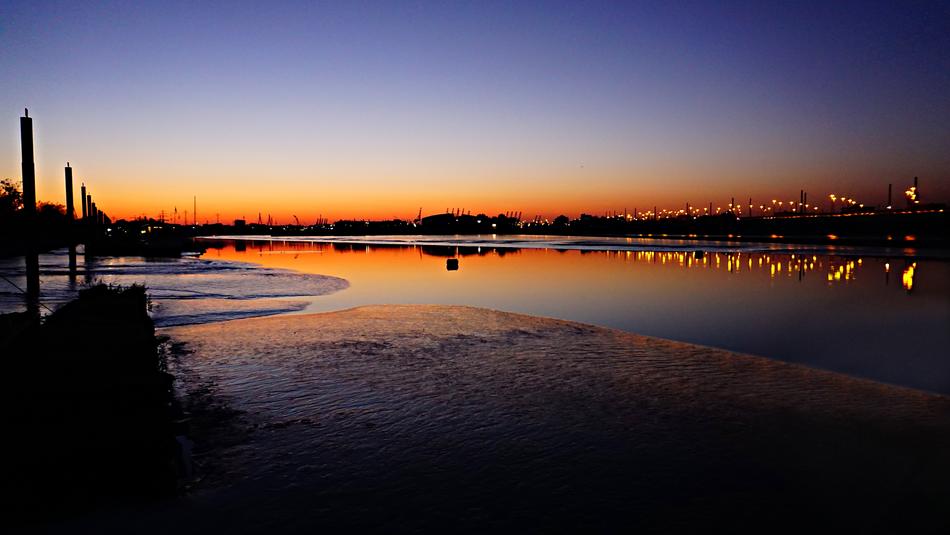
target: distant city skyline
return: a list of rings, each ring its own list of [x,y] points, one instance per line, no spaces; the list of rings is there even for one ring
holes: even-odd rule
[[[903,190],[919,175],[923,202],[950,201],[950,5],[937,3],[906,6],[899,3],[697,3],[642,5],[576,2],[441,4],[356,3],[324,4],[103,3],[97,6],[13,1],[0,5],[0,67],[6,74],[0,89],[0,178],[21,179],[17,120],[26,106],[34,120],[38,200],[64,204],[63,167],[71,161],[76,188],[83,182],[112,218],[155,217],[163,210],[190,211],[196,195],[199,222],[272,215],[279,221],[357,218],[410,218],[461,208],[490,215],[519,210],[526,219],[611,211],[709,205],[797,199],[802,188],[823,208],[830,192],[874,205],[885,202],[888,182],[894,184],[894,204],[901,207]]]

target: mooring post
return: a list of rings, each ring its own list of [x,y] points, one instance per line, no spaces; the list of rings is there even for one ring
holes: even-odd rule
[[[36,199],[33,133],[32,119],[25,108],[24,116],[20,118],[22,169],[23,206],[26,247],[25,263],[27,279],[26,300],[26,308],[31,315],[38,316],[40,288],[39,284],[38,237],[36,226]]]
[[[75,218],[75,213],[73,201],[73,180],[72,169],[68,161],[65,170],[65,184],[66,206],[66,217],[70,227]]]

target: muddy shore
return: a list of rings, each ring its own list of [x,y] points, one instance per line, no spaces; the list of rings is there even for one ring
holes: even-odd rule
[[[247,533],[355,529],[392,532],[451,528],[464,531],[693,530],[720,527],[741,531],[786,531],[808,528],[874,532],[901,531],[938,532],[947,526],[950,496],[945,489],[950,470],[950,398],[770,360],[575,323],[465,307],[427,306],[373,306],[326,314],[283,316],[162,329],[186,352],[170,362],[180,396],[198,412],[194,459],[202,478],[188,495],[153,508],[94,514],[58,527],[121,531],[132,525],[148,531]]]

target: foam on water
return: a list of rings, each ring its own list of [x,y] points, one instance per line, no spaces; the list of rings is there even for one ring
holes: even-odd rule
[[[152,314],[157,326],[179,325],[276,314],[303,310],[310,301],[302,298],[329,294],[346,288],[349,282],[341,278],[263,267],[248,263],[208,260],[189,257],[179,258],[147,259],[140,257],[114,257],[90,259],[78,256],[76,273],[71,279],[66,249],[40,255],[42,303],[48,311],[70,300],[82,287],[99,282],[125,286],[136,284],[146,285],[152,300]],[[26,287],[23,258],[0,259],[0,276],[6,279],[0,289],[0,313],[24,309],[21,289]]]

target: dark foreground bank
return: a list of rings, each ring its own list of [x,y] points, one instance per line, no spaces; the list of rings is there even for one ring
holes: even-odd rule
[[[182,394],[206,422],[195,432],[195,458],[204,479],[195,492],[162,506],[102,512],[55,526],[61,531],[186,533],[459,532],[745,532],[946,533],[950,516],[950,457],[950,399],[774,361],[579,324],[464,307],[385,306],[306,316],[282,316],[167,329],[167,333],[191,352],[171,361]]]
[[[2,480],[2,508],[7,527],[39,524],[100,506],[175,494],[179,473],[174,410],[171,390],[172,380],[159,356],[156,334],[147,310],[148,302],[145,290],[140,285],[124,289],[100,285],[81,291],[78,298],[49,315],[42,323],[26,314],[0,315],[0,352],[3,356],[5,377],[1,408],[4,425],[3,457],[6,467]]]

